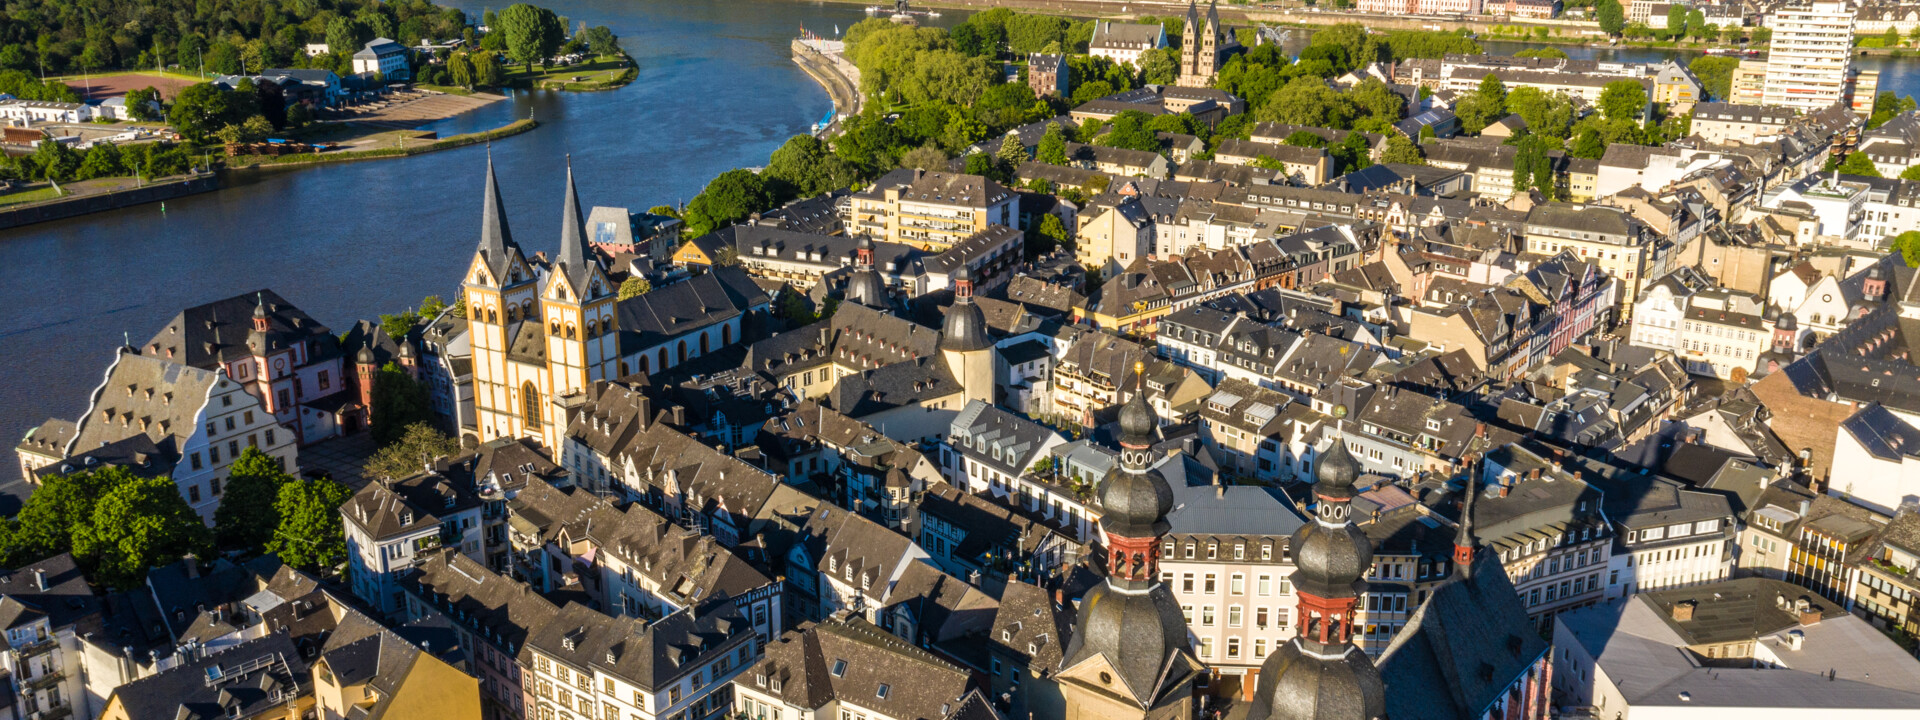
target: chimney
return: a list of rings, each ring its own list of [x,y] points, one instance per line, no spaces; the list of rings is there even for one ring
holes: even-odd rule
[[[1790,650],[1794,651],[1798,651],[1802,649],[1805,638],[1804,631],[1797,629],[1787,631],[1786,636],[1787,644]]]
[[[1064,607],[1065,605],[1064,593],[1063,589],[1057,588],[1054,591],[1054,602],[1057,607]]]
[[[642,428],[644,429],[651,425],[654,418],[651,409],[651,405],[650,398],[643,394],[641,394],[637,401],[639,418]]]
[[[1678,622],[1683,622],[1692,621],[1697,603],[1691,600],[1676,602],[1672,607],[1671,612],[1672,619]]]
[[[685,407],[681,405],[676,405],[671,410],[672,424],[676,426],[684,427],[686,422],[685,417]]]
[[[1799,516],[1803,519],[1810,513],[1810,500],[1802,499],[1799,503]]]
[[[1822,618],[1821,607],[1812,604],[1803,598],[1795,606],[1798,617],[1798,623],[1802,626],[1810,626],[1818,624]]]

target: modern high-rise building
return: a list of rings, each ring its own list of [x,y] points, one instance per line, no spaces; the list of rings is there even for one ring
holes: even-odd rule
[[[1815,1],[1784,6],[1768,17],[1767,25],[1773,32],[1762,104],[1789,107],[1804,112],[1814,112],[1829,107],[1847,97],[1855,10],[1852,4],[1843,0],[1837,2]]]

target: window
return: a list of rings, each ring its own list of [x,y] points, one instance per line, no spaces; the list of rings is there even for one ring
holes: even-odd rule
[[[1228,626],[1237,628],[1242,626],[1242,607],[1237,605],[1228,607]]]
[[[830,671],[834,677],[843,677],[847,668],[847,662],[843,659],[836,659]]]
[[[877,697],[880,699],[885,699],[889,696],[890,689],[889,685],[885,683],[881,683],[878,687],[877,692]]]
[[[1204,606],[1200,608],[1201,612],[1201,625],[1204,627],[1210,627],[1214,625],[1215,621],[1215,610],[1214,606]]]
[[[1236,659],[1240,656],[1241,640],[1239,637],[1233,637],[1228,639],[1227,644],[1227,658],[1232,659]]]
[[[1213,655],[1213,638],[1202,638],[1201,643],[1200,654],[1203,659],[1211,659]]]
[[[1217,592],[1216,575],[1212,573],[1209,573],[1204,576],[1204,588],[1203,592],[1206,594],[1213,594]]]
[[[221,483],[220,479],[216,477],[209,480],[210,490],[210,495],[217,498],[221,493]]]
[[[248,410],[244,412],[244,424],[251,426],[254,422],[253,410]]]
[[[201,494],[198,485],[189,485],[189,498],[191,503],[199,503],[201,500]]]
[[[202,467],[202,461],[199,452],[189,454],[191,468],[194,470],[200,470]]]
[[[1254,640],[1254,659],[1262,659],[1266,656],[1267,648],[1267,641],[1263,638]]]
[[[1186,593],[1190,593],[1194,592],[1194,575],[1191,573],[1184,573],[1182,576],[1182,591]]]
[[[316,377],[318,389],[323,390],[330,389],[331,385],[329,371],[325,370],[320,370]]]

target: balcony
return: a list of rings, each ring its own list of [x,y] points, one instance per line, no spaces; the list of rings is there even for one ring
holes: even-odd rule
[[[33,678],[21,681],[21,686],[25,689],[31,691],[39,691],[55,686],[64,678],[64,674],[56,670],[45,672]]]
[[[57,646],[57,638],[50,637],[16,648],[16,652],[22,656],[28,656],[40,654],[51,650]]]

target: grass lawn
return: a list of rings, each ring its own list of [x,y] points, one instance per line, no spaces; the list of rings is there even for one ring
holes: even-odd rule
[[[536,65],[531,72],[526,71],[524,65],[508,65],[504,80],[509,85],[528,85],[536,87],[549,84],[588,85],[610,82],[631,70],[633,64],[623,55],[603,55],[589,61],[565,67],[559,67],[543,70]]]
[[[63,190],[57,191],[52,186],[36,188],[0,195],[0,206],[7,206],[49,200],[72,193]]]

